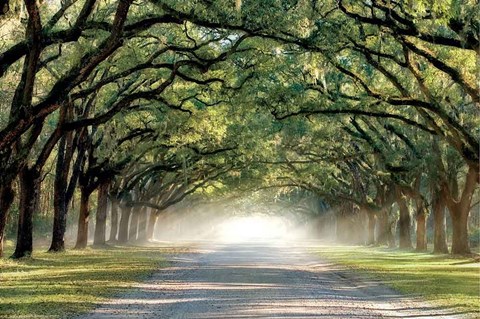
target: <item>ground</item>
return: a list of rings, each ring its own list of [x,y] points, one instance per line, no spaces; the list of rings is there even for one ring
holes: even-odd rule
[[[390,249],[385,247],[341,246],[333,246],[321,245],[311,250],[322,258],[327,258],[333,262],[341,264],[369,278],[374,277],[405,294],[421,295],[430,301],[442,306],[451,307],[463,312],[477,312],[480,319],[480,264],[478,258],[478,248],[474,249],[476,257],[454,256],[446,254],[434,254],[427,252],[421,253],[411,250]],[[431,252],[433,247],[428,247]]]
[[[428,304],[419,297],[408,296],[386,286],[381,282],[372,277],[359,276],[354,271],[333,264],[312,254],[310,245],[270,243],[223,244],[211,244],[200,249],[197,254],[188,254],[175,257],[172,266],[158,271],[134,289],[119,295],[102,304],[93,311],[76,319],[139,318],[197,318],[388,318],[473,318],[475,314],[453,308]]]
[[[71,250],[58,254],[45,253],[45,247],[36,249],[33,259],[18,260],[0,259],[0,318],[45,319],[74,318],[78,319],[135,318],[328,318],[473,318],[480,317],[478,310],[480,290],[480,265],[472,259],[371,247],[326,246],[316,242],[257,242],[255,243],[156,243],[151,247],[103,247],[81,251]],[[6,253],[11,253],[11,244]]]
[[[166,257],[185,250],[163,245],[155,247],[104,247],[94,249],[90,248],[83,250],[70,250],[60,253],[46,253],[48,246],[37,247],[31,259],[12,260],[6,258],[0,260],[0,318],[44,319],[71,318],[74,314],[90,310],[97,304],[104,301],[114,293],[124,290],[143,280],[152,272],[168,265]],[[13,246],[10,241],[7,245],[6,257],[13,253]]]

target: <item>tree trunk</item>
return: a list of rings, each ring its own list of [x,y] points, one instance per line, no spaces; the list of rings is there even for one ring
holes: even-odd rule
[[[432,197],[432,208],[434,220],[434,248],[433,253],[448,253],[448,248],[446,232],[446,224],[445,205],[440,194],[435,191]]]
[[[419,181],[417,188],[416,186],[417,191],[415,195],[416,213],[416,251],[427,251],[427,235],[426,231],[427,225],[427,211],[424,197],[419,193],[420,185]]]
[[[157,214],[151,210],[150,211],[150,212],[147,229],[147,239],[150,241],[154,239],[154,235],[155,225],[157,221]]]
[[[146,207],[142,207],[140,211],[139,210],[138,225],[138,241],[141,242],[146,242],[147,240],[147,227],[148,211]]]
[[[463,211],[457,211],[451,212],[452,228],[453,231],[452,236],[452,254],[466,255],[471,253],[469,245],[468,234],[468,216],[469,210]]]
[[[14,199],[14,192],[11,184],[0,187],[0,192],[0,257],[3,257],[5,229],[9,210]]]
[[[107,215],[108,197],[108,193],[109,183],[102,183],[98,189],[97,206],[96,221],[94,235],[94,240],[93,244],[99,246],[105,245],[106,241],[106,225]]]
[[[397,221],[395,220],[391,221],[393,222],[389,222],[389,228],[390,234],[389,232],[388,247],[391,248],[395,248],[396,246],[396,242],[395,237]]]
[[[89,213],[89,198],[91,193],[85,187],[81,187],[80,211],[79,215],[77,235],[77,239],[75,249],[82,249],[86,248],[88,241],[88,235]]]
[[[117,240],[118,224],[118,201],[113,195],[110,202],[111,204],[111,211],[110,209],[111,215],[111,227],[110,231],[109,240],[110,242],[114,242]]]
[[[411,220],[410,213],[408,208],[406,199],[402,196],[396,200],[398,205],[400,214],[398,223],[399,231],[399,248],[404,249],[408,249],[412,248],[411,235],[410,229],[411,225]]]
[[[367,245],[374,245],[375,243],[375,233],[376,217],[375,213],[369,212],[368,215],[368,234]]]
[[[355,207],[353,208],[354,220],[353,218],[352,232],[353,242],[351,243],[358,245],[358,244],[363,245],[365,244],[365,231],[364,216],[362,212],[359,208]],[[324,229],[328,229],[330,227],[325,225],[327,227]]]
[[[123,206],[121,210],[121,217],[119,225],[118,238],[118,242],[121,243],[125,243],[128,241],[129,221],[132,209],[133,208],[129,207]]]
[[[417,224],[416,231],[416,251],[425,251],[427,250],[427,246],[426,221],[426,214],[424,213],[420,213],[422,214],[417,214],[416,219]]]
[[[446,188],[443,188],[443,194],[445,198],[447,207],[448,207],[452,221],[453,234],[452,235],[452,254],[457,254],[464,255],[471,254],[468,237],[468,221],[472,199],[477,185],[479,173],[477,166],[470,166],[465,179],[464,189],[459,197],[456,201],[453,195],[446,191]]]
[[[51,252],[60,252],[65,250],[65,242],[64,238],[66,230],[67,215],[68,209],[68,205],[66,201],[64,190],[56,190],[54,197],[54,216],[52,234],[52,241],[49,250]]]
[[[131,218],[129,228],[128,236],[128,241],[133,242],[137,240],[138,227],[139,217],[139,211],[135,209],[133,209],[131,214]]]
[[[380,245],[387,245],[389,241],[389,234],[391,233],[387,210],[384,207],[380,212],[378,216],[378,231],[377,244]]]
[[[54,218],[52,234],[52,241],[49,250],[51,252],[59,252],[65,250],[65,245],[64,238],[66,230],[66,222],[68,209],[67,194],[67,189],[68,169],[69,163],[65,163],[65,147],[66,139],[64,136],[60,143],[57,158],[54,186]]]
[[[54,183],[54,219],[52,233],[52,241],[49,250],[51,252],[59,252],[65,250],[65,240],[64,240],[66,229],[69,199],[68,188],[69,188],[68,181],[68,176],[70,168],[70,163],[72,159],[74,150],[72,136],[72,132],[67,132],[60,140],[57,152],[57,158]]]
[[[23,168],[19,174],[20,186],[20,200],[18,226],[16,248],[11,258],[15,258],[30,257],[33,249],[33,215],[38,209],[40,194],[40,187],[41,181],[39,172],[35,170],[31,170],[27,168]]]

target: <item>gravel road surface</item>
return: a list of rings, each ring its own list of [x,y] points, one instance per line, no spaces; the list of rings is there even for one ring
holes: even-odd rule
[[[297,244],[253,243],[243,244],[211,244],[207,247],[199,249],[198,253],[174,256],[171,267],[159,270],[143,283],[101,305],[89,314],[83,315],[78,319],[105,319],[158,318],[162,319],[245,318],[349,318],[466,318],[453,310],[430,305],[416,298],[404,296],[373,280],[367,280],[350,271],[341,268],[308,253],[308,245]]]

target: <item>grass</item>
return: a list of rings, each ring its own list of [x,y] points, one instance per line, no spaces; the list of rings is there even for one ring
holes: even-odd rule
[[[143,247],[111,247],[101,249],[71,250],[61,253],[52,254],[37,249],[32,259],[18,260],[0,259],[0,318],[70,318],[75,314],[85,312],[93,308],[96,304],[142,280],[157,268],[166,266],[165,253],[175,252],[175,248]],[[9,256],[12,251],[7,251],[5,256]]]
[[[410,295],[420,295],[433,303],[446,307],[456,308],[459,312],[480,313],[480,262],[474,262],[472,258],[455,258],[448,255],[435,255],[427,253],[418,253],[410,251],[403,251],[384,248],[351,246],[331,246],[318,248],[317,253],[336,263],[358,270],[363,274],[370,277],[374,276],[400,292]]]

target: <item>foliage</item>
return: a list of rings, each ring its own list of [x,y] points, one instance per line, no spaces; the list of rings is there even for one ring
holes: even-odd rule
[[[435,1],[276,1],[170,1],[53,1],[41,6],[28,2],[25,9],[3,17],[0,32],[4,39],[0,48],[0,169],[9,173],[0,175],[0,189],[9,190],[21,172],[33,172],[43,189],[49,189],[55,179],[48,175],[56,160],[66,154],[65,139],[72,151],[65,162],[57,163],[59,172],[67,172],[64,178],[90,195],[103,183],[109,183],[111,194],[126,205],[146,205],[160,211],[190,196],[212,198],[265,188],[278,188],[281,194],[294,193],[300,188],[321,198],[333,207],[346,201],[371,215],[391,214],[393,202],[405,200],[415,202],[416,217],[424,216],[429,203],[440,193],[454,221],[461,220],[464,225],[472,199],[478,196],[479,163],[477,66],[478,54],[478,20],[475,0]],[[461,246],[454,245],[456,252],[468,253],[465,237],[455,233],[453,239],[464,238]],[[19,215],[27,214],[36,197],[31,202],[18,205]],[[48,190],[41,201],[49,207]],[[0,211],[1,219],[6,219],[8,207]],[[32,217],[18,218],[29,223]]]

